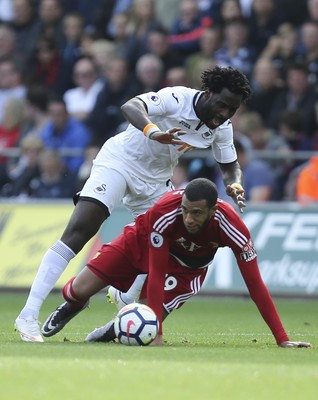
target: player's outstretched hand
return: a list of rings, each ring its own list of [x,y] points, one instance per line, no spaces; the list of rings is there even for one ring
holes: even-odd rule
[[[310,343],[306,342],[299,342],[289,341],[285,341],[279,344],[280,347],[289,348],[309,348],[313,346]]]
[[[163,144],[169,144],[184,145],[185,143],[178,136],[186,134],[186,132],[181,130],[181,128],[177,128],[172,128],[165,132],[161,131],[158,131],[151,134],[151,140],[155,140]]]
[[[236,183],[235,183],[231,185],[227,185],[226,190],[227,195],[230,196],[237,205],[238,206],[241,213],[243,213],[243,210],[246,206],[244,194],[244,190],[240,184]]]

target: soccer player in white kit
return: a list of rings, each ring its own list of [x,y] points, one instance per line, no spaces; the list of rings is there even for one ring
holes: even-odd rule
[[[91,173],[80,194],[73,213],[67,226],[60,239],[48,249],[42,260],[32,286],[26,303],[16,320],[16,327],[23,341],[32,342],[43,342],[38,319],[41,306],[71,260],[98,231],[101,225],[121,202],[136,216],[148,210],[163,194],[172,189],[170,182],[173,170],[179,159],[184,153],[193,149],[205,149],[210,147],[213,155],[220,167],[228,195],[231,196],[241,210],[245,205],[242,172],[239,165],[233,143],[233,131],[230,119],[241,104],[249,98],[251,91],[247,78],[239,71],[230,67],[222,68],[217,66],[202,73],[202,91],[184,87],[170,87],[140,95],[130,100],[122,106],[122,112],[130,123],[127,129],[106,141],[94,161]]]

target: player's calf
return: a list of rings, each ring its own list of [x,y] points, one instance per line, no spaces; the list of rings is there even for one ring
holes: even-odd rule
[[[61,305],[53,312],[52,312],[44,323],[41,330],[43,336],[48,337],[52,336],[62,330],[65,325],[79,313],[89,305],[89,299],[87,300],[78,299],[72,287],[72,284],[75,278],[74,276],[64,287],[63,290],[63,297],[65,298],[66,302]]]

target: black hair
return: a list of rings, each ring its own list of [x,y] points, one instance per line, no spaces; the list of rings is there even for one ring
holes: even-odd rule
[[[216,204],[218,193],[216,185],[211,181],[205,178],[198,178],[189,182],[184,190],[184,194],[189,201],[194,202],[192,201],[206,200],[209,208],[212,208]]]
[[[47,111],[47,108],[49,96],[49,92],[48,90],[45,86],[41,85],[30,85],[28,88],[26,97],[28,101],[31,105],[36,107],[42,111],[45,112]]]
[[[201,76],[202,86],[202,90],[208,90],[212,92],[219,93],[225,88],[226,88],[231,92],[242,96],[242,100],[244,103],[248,100],[251,95],[251,88],[248,80],[246,76],[238,70],[231,67],[224,67],[216,66],[212,69],[209,69],[202,72]]]

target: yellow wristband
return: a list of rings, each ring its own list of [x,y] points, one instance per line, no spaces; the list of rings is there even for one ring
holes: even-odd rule
[[[244,190],[241,184],[237,183],[234,183],[230,185],[233,189],[236,189],[244,191]]]
[[[149,123],[144,127],[143,132],[146,137],[150,139],[152,134],[155,132],[159,132],[160,130],[158,126],[152,123]]]

